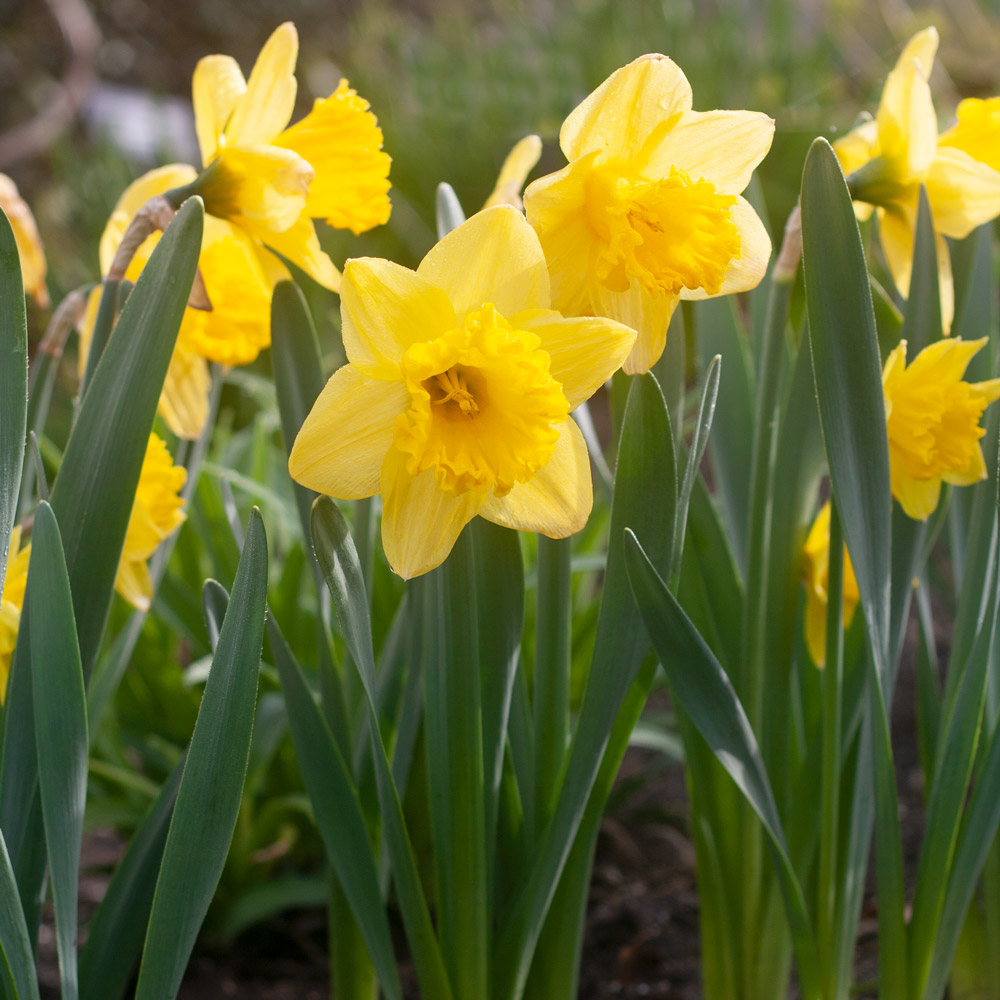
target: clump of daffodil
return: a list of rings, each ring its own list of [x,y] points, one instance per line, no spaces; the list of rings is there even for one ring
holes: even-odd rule
[[[821,667],[825,665],[831,507],[828,500],[820,509],[811,527],[803,548],[803,571],[805,578],[806,599],[805,616],[805,638],[810,655],[816,666]],[[845,627],[849,625],[860,598],[856,579],[850,559],[845,545],[843,569],[843,619]]]
[[[179,495],[186,479],[186,469],[174,465],[165,443],[154,432],[149,438],[126,534],[124,546],[115,584],[117,590],[124,599],[140,610],[148,610],[153,596],[153,588],[147,562],[161,542],[176,530],[184,521],[183,500]]]
[[[876,118],[864,123],[833,144],[853,194],[859,218],[864,219],[877,209],[880,241],[896,286],[905,298],[909,290],[920,186],[925,185],[936,231],[943,325],[948,332],[954,312],[954,292],[949,253],[943,237],[964,238],[972,229],[1000,215],[1000,173],[970,150],[987,141],[981,118],[967,113],[957,143],[952,132],[939,140],[937,122],[928,82],[938,43],[937,31],[932,27],[920,32],[907,44],[886,82]]]
[[[986,338],[969,342],[957,338],[945,338],[926,347],[907,367],[906,360],[907,341],[901,341],[885,360],[883,384],[886,407],[892,492],[910,518],[924,521],[937,508],[942,482],[968,486],[986,477],[987,473],[979,440],[986,432],[978,425],[985,408],[1000,396],[1000,378],[973,384],[961,379],[972,357],[988,342]]]
[[[756,287],[765,271],[772,246],[758,215],[740,194],[770,147],[775,123],[764,114],[746,111],[693,112],[691,87],[681,70],[666,56],[654,54],[641,57],[611,75],[568,116],[560,132],[560,146],[570,163],[560,171],[532,182],[524,194],[527,217],[539,234],[551,273],[553,305],[567,315],[606,315],[638,331],[636,343],[624,366],[626,373],[646,372],[662,354],[669,320],[680,299],[698,299]]]
[[[262,49],[247,82],[234,58],[216,54],[199,60],[193,79],[193,105],[204,170],[188,189],[204,198],[206,213],[239,226],[257,248],[263,268],[276,279],[285,270],[271,250],[293,262],[326,287],[336,291],[341,277],[329,257],[321,250],[313,222],[317,218],[357,234],[388,221],[390,213],[388,170],[391,159],[382,150],[382,134],[368,104],[343,79],[331,96],[317,101],[305,118],[288,128],[298,90],[294,74],[298,51],[298,37],[293,23],[279,25]]]
[[[27,204],[20,195],[14,182],[4,174],[0,173],[0,206],[10,222],[19,254],[24,291],[32,297],[40,308],[45,309],[49,306],[49,297],[45,280],[47,267],[44,250],[34,218]]]
[[[19,526],[15,526],[11,535],[9,553],[4,576],[3,586],[0,590],[0,704],[3,704],[8,678],[11,658],[16,642],[24,596],[31,548],[30,543],[21,548],[21,530]]]
[[[957,107],[957,124],[938,138],[939,147],[951,147],[964,151],[975,159],[1000,172],[1000,97],[993,97],[985,100],[973,98],[965,99]]]
[[[342,334],[349,363],[333,374],[298,433],[289,461],[291,477],[312,490],[347,500],[382,494],[382,539],[387,558],[394,571],[407,579],[431,570],[445,559],[465,524],[478,514],[504,526],[565,538],[585,525],[593,501],[589,458],[583,438],[569,414],[619,368],[635,340],[634,330],[604,318],[567,318],[550,308],[549,275],[537,235],[515,208],[500,205],[474,215],[437,244],[414,271],[385,260],[366,258],[348,261],[341,290]]]

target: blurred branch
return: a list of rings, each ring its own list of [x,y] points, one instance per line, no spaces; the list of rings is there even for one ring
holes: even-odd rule
[[[62,33],[70,53],[69,65],[52,100],[32,119],[0,134],[0,167],[5,168],[12,164],[35,156],[47,149],[72,123],[80,109],[95,79],[95,60],[101,40],[101,33],[93,16],[83,0],[45,0]]]

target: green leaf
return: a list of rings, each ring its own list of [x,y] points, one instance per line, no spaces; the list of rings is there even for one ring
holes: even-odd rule
[[[88,924],[87,940],[79,957],[80,995],[83,1000],[121,1000],[132,978],[146,932],[158,874],[186,757],[173,770],[135,832],[97,910]]]
[[[2,830],[0,830],[0,993],[6,992],[13,1000],[38,1000],[39,996],[33,952],[23,911],[20,904],[18,888],[8,854]]]
[[[85,395],[52,490],[52,508],[63,527],[63,541],[73,597],[85,678],[89,678],[107,615],[140,472],[160,393],[194,276],[201,245],[203,209],[199,199],[191,199],[183,205],[152,254],[126,304]]]
[[[384,992],[392,1000],[403,997],[374,857],[350,770],[311,693],[300,666],[288,646],[273,616],[269,615],[267,623],[268,636],[288,709],[288,718],[301,773],[311,800],[316,821],[329,857],[366,942]]]
[[[368,706],[377,788],[393,877],[410,948],[424,995],[439,1000],[450,1000],[452,992],[434,930],[402,811],[399,795],[389,765],[376,709],[375,671],[367,593],[357,553],[345,520],[336,505],[329,497],[321,496],[313,505],[312,532],[314,550],[331,594],[340,627],[362,682]]]
[[[925,186],[921,184],[913,256],[913,267],[910,285],[910,293],[905,306],[901,338],[908,342],[907,356],[912,361],[925,347],[942,338],[942,324],[939,275],[936,240],[931,210]]]
[[[24,454],[27,416],[27,391],[28,365],[25,305],[19,256],[13,232],[5,214],[0,209],[0,583],[4,578],[10,538],[16,513]]]
[[[615,721],[649,647],[649,637],[628,592],[623,541],[624,528],[632,526],[648,535],[656,564],[668,573],[673,548],[677,502],[677,473],[670,422],[663,396],[652,374],[632,378],[619,447],[606,574],[590,672],[560,792],[552,819],[542,834],[530,867],[515,892],[507,913],[502,916],[494,963],[494,1000],[508,1000],[520,994],[549,907],[587,807]]]
[[[660,577],[632,531],[626,531],[627,564],[632,591],[671,687],[672,695],[734,781],[763,824],[772,850],[795,948],[803,995],[818,996],[818,964],[816,944],[801,888],[792,865],[768,778],[756,741],[740,701],[724,671]]]
[[[160,868],[139,975],[136,1000],[156,1000],[176,994],[198,932],[222,870],[234,829],[248,762],[264,624],[267,577],[267,551],[263,525],[259,513],[253,509],[232,593],[193,733]]]
[[[79,861],[86,798],[88,742],[86,700],[70,590],[58,526],[50,506],[42,501],[35,515],[29,585],[30,593],[32,680],[40,790],[52,890],[63,1000],[74,1000],[78,995],[76,943]]]

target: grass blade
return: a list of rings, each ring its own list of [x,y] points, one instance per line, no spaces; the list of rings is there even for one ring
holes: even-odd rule
[[[23,911],[20,904],[18,889],[2,832],[0,829],[0,992],[6,992],[14,1000],[38,1000],[39,994],[36,976],[34,957]]]
[[[42,809],[53,898],[62,995],[63,1000],[74,1000],[78,995],[77,956],[76,952],[79,861],[86,796],[88,744],[86,700],[69,583],[58,526],[50,506],[43,501],[35,514],[30,575],[31,654],[35,730]]]
[[[263,525],[259,513],[253,509],[232,593],[196,722],[157,881],[135,1000],[159,1000],[176,994],[198,932],[220,876],[235,826],[248,762],[264,624],[267,577],[267,551]]]

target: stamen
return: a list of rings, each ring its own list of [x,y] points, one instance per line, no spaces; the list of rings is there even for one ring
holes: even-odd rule
[[[464,415],[471,418],[479,414],[479,407],[472,393],[468,390],[464,375],[456,368],[452,368],[435,376],[436,384],[446,393],[440,398],[432,400],[433,405],[439,405],[454,401]]]

